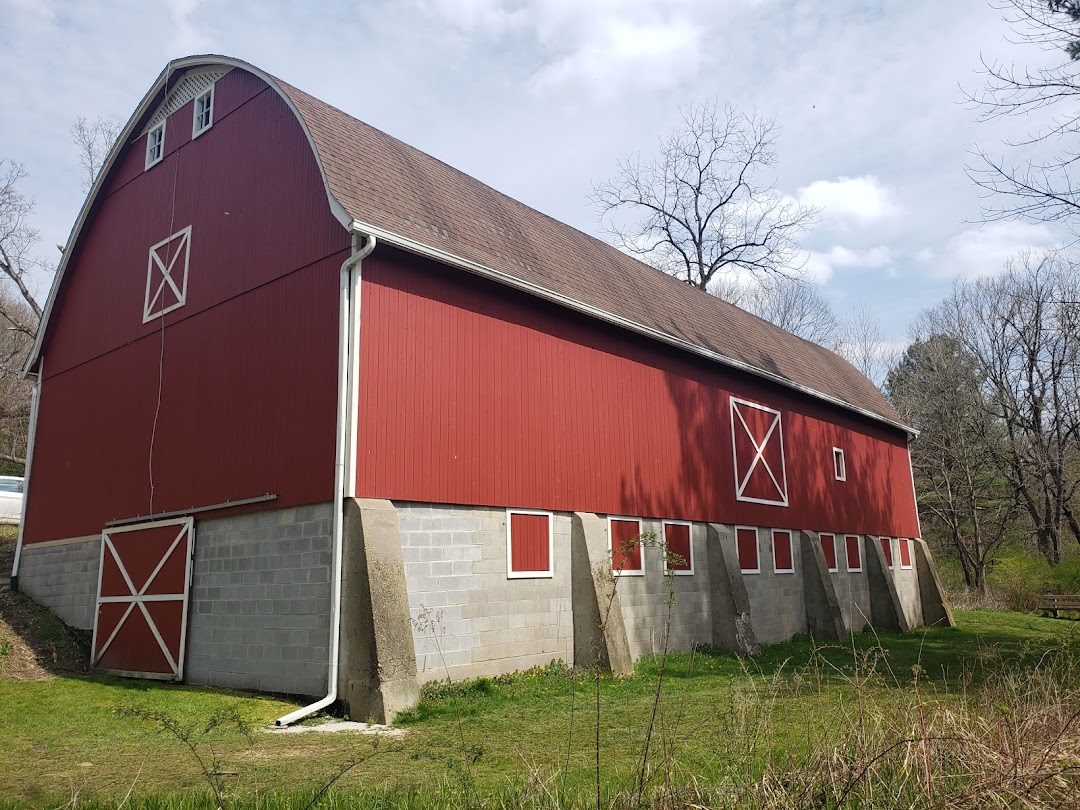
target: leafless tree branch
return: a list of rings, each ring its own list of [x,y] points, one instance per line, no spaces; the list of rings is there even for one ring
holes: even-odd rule
[[[739,112],[730,106],[718,111],[715,101],[684,108],[680,126],[661,140],[658,156],[648,161],[636,156],[619,161],[615,179],[595,186],[591,196],[607,236],[623,250],[690,284],[717,294],[732,289],[720,280],[739,268],[756,275],[795,275],[805,263],[795,239],[813,223],[817,211],[780,195],[773,181],[761,175],[775,163],[776,120]]]

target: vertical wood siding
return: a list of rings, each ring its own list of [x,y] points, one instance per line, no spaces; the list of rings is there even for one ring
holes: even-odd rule
[[[214,126],[192,142],[190,103],[171,116],[166,130],[167,155],[161,163],[142,172],[145,138],[136,139],[121,158],[76,245],[44,344],[45,371],[27,515],[26,540],[32,542],[98,533],[108,520],[146,514],[150,508],[151,443],[153,447],[153,511],[177,510],[275,492],[280,498],[264,509],[326,501],[332,495],[336,385],[338,267],[348,253],[348,235],[331,215],[318,169],[302,130],[278,96],[250,74],[235,69],[217,83]],[[186,306],[142,324],[149,247],[189,225],[192,229]]]
[[[383,247],[364,262],[360,371],[357,494],[364,497],[621,514],[864,533],[918,534],[904,433],[733,370],[729,370],[487,282]],[[789,507],[736,501],[729,399],[732,395],[781,411]],[[845,449],[848,481],[834,480],[832,447]],[[766,456],[778,466],[771,444]]]

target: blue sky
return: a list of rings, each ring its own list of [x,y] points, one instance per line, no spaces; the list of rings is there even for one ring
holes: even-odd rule
[[[169,0],[153,5],[122,1],[0,0],[0,155],[24,163],[30,174],[22,190],[36,198],[42,256],[54,263],[82,203],[79,164],[68,132],[77,115],[125,120],[169,58],[203,52],[230,54],[256,65],[558,219],[598,235],[598,222],[587,198],[593,183],[610,178],[621,155],[654,153],[658,137],[674,125],[680,105],[712,98],[777,118],[782,125],[776,179],[781,192],[822,207],[820,222],[802,240],[808,267],[841,316],[851,305],[864,305],[880,318],[889,341],[902,342],[911,318],[945,294],[954,278],[998,273],[1007,257],[1026,247],[1045,247],[1061,237],[1046,226],[1020,222],[981,223],[979,193],[963,172],[977,143],[996,153],[1002,140],[1021,138],[1037,124],[1029,119],[980,124],[961,91],[981,88],[980,59],[1023,62],[1057,57],[1008,43],[1009,27],[985,0],[907,0],[900,2],[740,0],[411,0],[301,4]],[[42,276],[36,285],[43,300],[50,280]]]

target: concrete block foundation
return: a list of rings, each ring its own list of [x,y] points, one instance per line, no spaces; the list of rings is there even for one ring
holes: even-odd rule
[[[553,512],[551,573],[509,577],[506,509],[354,499],[346,504],[342,588],[342,628],[338,689],[353,719],[387,721],[417,700],[421,682],[493,675],[561,660],[578,666],[597,665],[625,675],[640,656],[710,644],[753,656],[761,643],[783,642],[802,632],[832,641],[870,625],[905,632],[922,623],[953,623],[928,551],[920,540],[911,542],[911,567],[888,564],[877,537],[860,537],[861,571],[846,570],[843,534],[837,534],[837,569],[830,571],[817,533],[791,530],[793,572],[775,570],[772,530],[757,528],[759,573],[740,570],[734,525],[697,523],[690,528],[693,570],[670,578],[674,601],[669,610],[662,549],[650,543],[643,550],[642,575],[612,577],[607,515]],[[195,683],[317,697],[326,693],[329,670],[330,584],[333,505],[321,505],[196,520],[184,680]],[[93,629],[101,538],[96,536],[23,547],[19,587],[75,628]],[[663,538],[663,521],[643,518],[641,530]]]

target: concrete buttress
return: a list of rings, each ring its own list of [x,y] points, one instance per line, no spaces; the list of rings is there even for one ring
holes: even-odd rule
[[[594,514],[575,512],[572,519],[571,544],[571,568],[574,640],[574,666],[598,666],[620,676],[632,674],[633,666],[616,580],[612,576],[610,555],[608,546],[606,520]]]
[[[415,705],[419,698],[416,660],[396,509],[389,500],[348,499],[346,503],[343,572],[343,613],[339,691],[351,718],[358,721],[391,722],[397,713]]]

